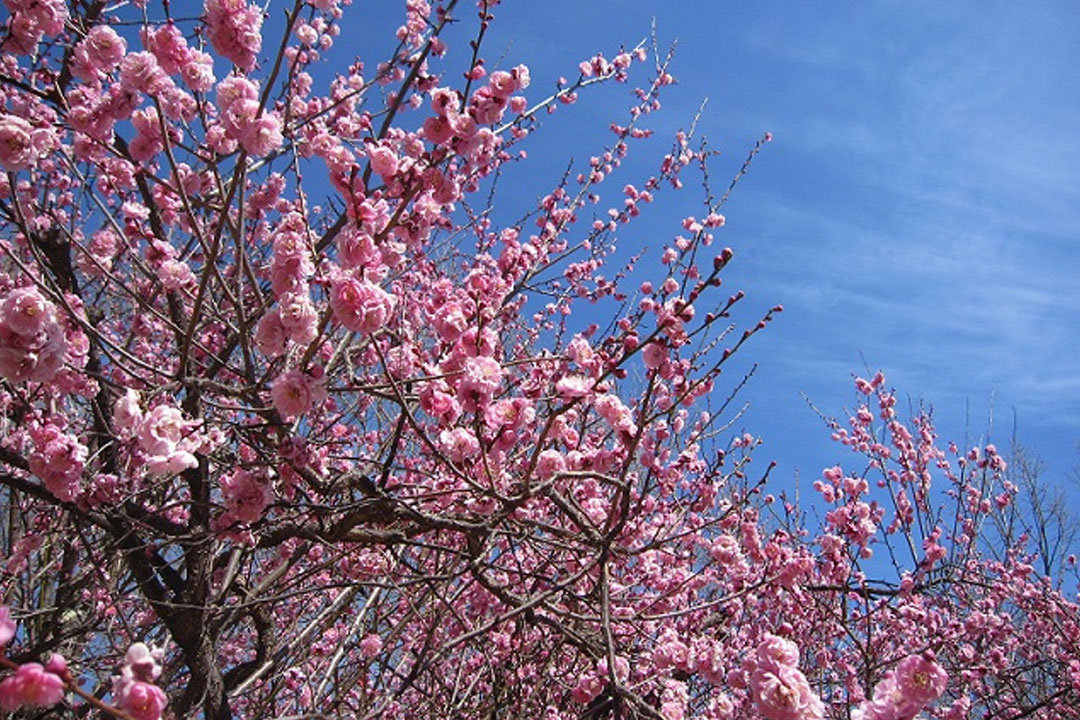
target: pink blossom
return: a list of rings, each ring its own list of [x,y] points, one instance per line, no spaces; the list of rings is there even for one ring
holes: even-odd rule
[[[643,348],[642,353],[645,366],[649,369],[656,369],[662,366],[668,360],[668,351],[663,343],[654,341],[649,343]]]
[[[578,683],[571,691],[571,696],[574,701],[581,704],[586,704],[590,702],[601,693],[605,685],[606,681],[594,672],[581,677]]]
[[[5,605],[0,605],[0,650],[6,647],[13,638],[16,630],[16,626],[10,615],[10,609]]]
[[[160,650],[152,650],[143,643],[138,642],[131,645],[125,655],[125,660],[119,676],[114,676],[113,695],[118,701],[119,707],[137,720],[159,720],[167,703],[167,698],[164,692],[152,683],[161,675],[161,668],[159,664]]]
[[[170,75],[176,75],[188,59],[189,49],[181,31],[174,23],[170,22],[157,28],[147,27],[142,32],[144,44],[154,55],[163,71]]]
[[[342,275],[333,284],[330,303],[335,317],[343,326],[352,331],[372,334],[384,326],[388,320],[393,307],[393,298],[378,286],[364,280],[360,280],[352,276]]]
[[[156,652],[142,642],[136,642],[131,645],[125,654],[124,663],[126,668],[130,669],[136,679],[147,681],[157,680],[161,673],[159,661],[160,650]]]
[[[66,659],[60,654],[55,652],[51,652],[45,665],[45,670],[58,676],[62,679],[69,674],[68,665]]]
[[[75,48],[73,55],[72,71],[75,76],[85,80],[93,80],[115,69],[123,58],[127,48],[126,40],[110,27],[102,24],[94,26]]]
[[[269,483],[265,478],[252,472],[242,469],[221,477],[220,483],[225,506],[233,520],[244,523],[252,523],[259,520],[272,499]]]
[[[63,700],[65,688],[62,678],[48,671],[39,663],[27,663],[19,666],[15,674],[0,682],[0,707],[11,713],[21,707],[40,708],[47,708],[57,704]]]
[[[158,270],[159,277],[165,290],[178,291],[195,285],[197,281],[195,276],[189,265],[181,260],[171,259],[162,263]]]
[[[672,628],[668,628],[660,636],[652,657],[655,667],[659,670],[664,670],[673,667],[683,670],[688,670],[690,663],[690,648],[680,640]]]
[[[396,175],[399,162],[397,156],[392,149],[384,145],[380,145],[369,151],[369,155],[372,169],[382,177],[384,182],[387,182]]]
[[[275,408],[282,417],[291,418],[305,414],[318,402],[325,399],[325,392],[322,388],[309,374],[293,369],[279,376],[274,381],[271,386],[271,395]]]
[[[437,419],[443,424],[451,424],[462,414],[462,408],[454,396],[444,390],[434,386],[434,384],[429,384],[421,391],[420,398],[421,409],[429,415]]]
[[[824,713],[824,706],[820,699],[811,689],[804,675],[797,667],[799,656],[798,646],[792,641],[767,633],[757,649],[751,664],[750,686],[753,696],[762,715],[769,720],[821,720]]]
[[[503,372],[502,368],[499,362],[493,358],[485,356],[467,358],[459,384],[459,394],[471,394],[484,399],[488,399],[498,391]]]
[[[517,429],[530,424],[535,420],[536,412],[535,407],[527,400],[523,398],[507,398],[498,401],[489,406],[485,413],[485,421],[490,428],[496,429],[502,427],[508,427],[512,429]]]
[[[261,352],[265,355],[272,358],[284,353],[286,348],[287,334],[279,312],[279,308],[274,308],[265,313],[257,324],[255,332],[255,342]]]
[[[134,437],[143,420],[143,413],[141,409],[139,393],[133,389],[129,389],[116,400],[113,407],[113,425],[118,434],[122,437]]]
[[[671,679],[667,679],[662,682],[664,688],[661,697],[661,705],[660,712],[664,720],[685,720],[689,695],[686,683]]]
[[[136,680],[128,683],[120,697],[119,706],[137,720],[159,720],[167,704],[167,697],[162,689],[153,684]]]
[[[580,375],[566,375],[559,379],[556,384],[556,392],[561,396],[565,398],[575,398],[587,396],[591,388],[591,382],[586,378]]]
[[[439,445],[448,458],[455,463],[462,463],[478,454],[480,446],[475,434],[463,428],[455,428],[451,430],[443,430],[439,436]]]
[[[166,455],[148,457],[146,467],[149,473],[156,476],[170,476],[198,466],[198,459],[191,453],[184,450],[178,450]]]
[[[566,460],[562,453],[552,449],[548,449],[541,452],[537,459],[536,471],[540,478],[545,480],[566,469]]]
[[[255,82],[241,75],[230,75],[218,83],[215,92],[215,102],[220,112],[224,115],[235,105],[243,101],[254,101],[258,108],[259,88]],[[230,130],[238,134],[239,128],[231,127]]]
[[[383,647],[383,642],[379,635],[375,634],[368,634],[359,642],[361,653],[365,658],[370,659],[376,657]]]
[[[207,53],[190,48],[187,60],[180,66],[180,75],[190,89],[197,92],[207,92],[213,87],[215,80],[213,69],[213,58]]]
[[[790,640],[771,634],[766,634],[757,649],[755,658],[758,666],[768,669],[773,669],[783,666],[796,667],[799,660],[799,653],[798,646]]]
[[[257,6],[249,5],[243,0],[205,0],[204,10],[209,40],[216,51],[242,69],[251,71],[254,67],[261,47],[261,37],[262,13]]]
[[[166,455],[172,453],[183,438],[187,425],[179,408],[166,404],[159,404],[148,413],[139,429],[138,438],[140,446],[145,452],[155,455]]]
[[[598,397],[594,405],[598,414],[610,423],[613,429],[634,434],[637,430],[637,426],[633,421],[633,417],[631,412],[616,395],[609,393]]]
[[[454,135],[454,131],[452,126],[446,118],[441,116],[433,116],[427,118],[423,124],[422,129],[425,139],[437,145],[445,144],[451,140]]]
[[[261,157],[269,155],[279,149],[283,143],[280,120],[273,113],[263,113],[262,115],[247,124],[239,139],[246,152],[255,157]]]
[[[10,292],[0,307],[0,321],[16,333],[26,336],[33,336],[40,332],[48,322],[54,321],[54,306],[41,295],[36,288],[19,288]]]
[[[766,720],[821,720],[824,715],[824,705],[810,687],[803,673],[797,668],[785,665],[766,670],[760,668],[751,675],[751,690],[759,711]]]
[[[0,166],[6,170],[12,172],[30,168],[34,165],[37,156],[32,141],[33,128],[25,119],[11,114],[2,114],[0,118]]]
[[[934,659],[933,654],[911,655],[903,659],[896,667],[891,676],[891,692],[882,693],[891,698],[901,715],[913,716],[944,693],[949,678],[943,669]],[[878,688],[875,688],[875,700],[878,695]]]
[[[306,345],[315,339],[318,331],[318,314],[309,296],[305,293],[294,293],[288,292],[283,294],[279,300],[278,314],[282,328],[289,339],[301,345]]]
[[[34,442],[34,449],[29,458],[29,469],[42,480],[49,492],[59,499],[65,501],[73,501],[79,492],[81,479],[88,453],[87,448],[74,437],[64,433],[52,424],[31,431]]]
[[[143,92],[150,95],[158,95],[168,87],[172,85],[172,81],[158,63],[157,59],[151,52],[137,52],[126,54],[120,64],[120,71],[121,87],[126,90],[136,92]]]

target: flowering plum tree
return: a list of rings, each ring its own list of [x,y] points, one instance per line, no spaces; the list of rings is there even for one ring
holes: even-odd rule
[[[903,423],[880,375],[857,383],[865,404],[833,435],[859,458],[848,471],[830,467],[816,487],[827,514],[813,527],[797,504],[761,494],[768,471],[752,474],[755,437],[728,433],[730,390],[716,387],[728,360],[781,309],[739,327],[730,317],[744,295],[720,290],[733,252],[709,249],[725,221],[707,180],[708,150],[680,132],[654,173],[609,191],[671,78],[669,58],[640,46],[592,56],[545,94],[522,65],[490,68],[480,53],[498,3],[406,1],[394,52],[380,63],[357,60],[333,73],[323,64],[352,9],[346,0],[290,0],[273,15],[244,0],[181,3],[3,0],[8,13],[0,41],[0,489],[4,562],[0,585],[0,709],[26,717],[209,718],[769,718],[773,720],[1063,717],[1080,715],[1080,630],[1077,606],[1034,570],[1021,536],[992,561],[979,553],[979,537],[1015,495],[995,448],[940,450],[926,414]],[[627,82],[643,72],[606,146],[511,221],[498,185],[543,117],[598,82]],[[651,275],[616,245],[645,206],[691,171],[705,177],[705,203],[658,252]],[[453,43],[467,49],[464,68],[451,63]]]

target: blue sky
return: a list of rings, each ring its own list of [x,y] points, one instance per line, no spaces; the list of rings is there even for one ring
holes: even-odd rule
[[[1080,145],[1074,133],[1080,125],[1080,6],[1070,3],[979,3],[599,2],[508,3],[498,10],[485,58],[530,64],[534,83],[529,96],[538,97],[557,74],[572,76],[578,61],[601,49],[610,57],[621,42],[631,46],[646,35],[654,17],[661,42],[679,39],[674,71],[680,84],[664,97],[664,111],[647,122],[662,136],[687,125],[703,98],[710,100],[698,127],[724,155],[714,165],[714,178],[726,184],[757,137],[768,130],[776,136],[725,207],[728,223],[718,238],[737,252],[728,282],[747,291],[754,312],[743,312],[747,323],[776,301],[787,311],[754,342],[746,359],[759,362],[757,377],[744,397],[752,403],[742,425],[768,440],[764,452],[780,462],[775,478],[815,480],[824,465],[849,461],[799,394],[833,414],[852,403],[851,374],[881,368],[901,394],[933,406],[941,436],[961,443],[985,440],[992,413],[994,442],[1007,447],[1015,408],[1020,440],[1045,457],[1048,477],[1064,477],[1077,462],[1080,421]],[[587,157],[623,95],[599,93],[549,120],[550,128],[531,139],[531,178],[564,168],[566,156]],[[667,200],[626,237],[655,247],[675,233],[682,214],[699,212],[698,196],[691,191]],[[643,168],[652,168],[667,139],[639,152]]]

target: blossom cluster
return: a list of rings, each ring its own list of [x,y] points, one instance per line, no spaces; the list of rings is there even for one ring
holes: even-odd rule
[[[825,709],[820,697],[811,689],[805,675],[798,669],[799,649],[794,642],[775,635],[766,634],[759,645],[753,658],[748,659],[746,664],[749,675],[749,686],[761,715],[769,720],[822,720]]]
[[[12,289],[0,299],[0,376],[14,383],[27,381],[48,382],[58,373],[66,357],[68,344],[64,328],[61,324],[55,305],[33,287]],[[0,147],[5,144],[0,137]]]
[[[0,708],[9,713],[24,708],[50,708],[63,702],[68,691],[76,686],[65,658],[52,652],[44,665],[34,662],[16,664],[5,661],[6,665],[14,669],[14,673],[0,680]],[[134,643],[128,649],[119,675],[114,678],[112,697],[116,707],[135,720],[160,720],[167,704],[167,698],[162,690],[154,684],[161,673],[160,652],[152,651],[143,643]],[[0,652],[4,651],[15,635],[17,629],[7,606],[0,606]],[[108,706],[100,705],[102,709],[109,710]]]
[[[856,711],[855,720],[912,720],[926,707],[944,693],[948,679],[947,672],[936,662],[934,652],[928,651],[921,654],[907,656],[874,687],[873,697],[863,702]]]

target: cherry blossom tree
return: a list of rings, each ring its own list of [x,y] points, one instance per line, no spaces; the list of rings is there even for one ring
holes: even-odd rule
[[[484,61],[484,40],[499,4],[407,0],[391,55],[328,68],[345,22],[366,22],[346,0],[296,0],[283,4],[3,0],[8,14],[0,40],[0,537],[4,550],[0,614],[0,709],[26,717],[207,718],[767,718],[771,720],[1080,717],[1080,611],[1057,584],[1033,569],[1034,553],[1021,535],[990,557],[979,541],[1008,511],[1017,492],[996,449],[941,447],[926,412],[902,419],[881,375],[856,382],[860,408],[831,431],[853,459],[823,472],[813,504],[773,497],[756,437],[732,430],[734,398],[746,379],[722,373],[782,308],[738,319],[744,293],[724,289],[734,252],[717,248],[728,193],[712,193],[709,148],[689,130],[676,134],[649,174],[624,180],[626,158],[650,148],[648,122],[673,74],[657,43],[607,49],[567,68],[568,79],[533,78],[525,65]],[[606,144],[527,204],[500,191],[500,179],[519,168],[541,120],[604,82],[629,87]],[[661,247],[630,256],[619,243],[658,194],[678,191],[687,176],[704,192]],[[753,146],[736,182],[770,136]]]

